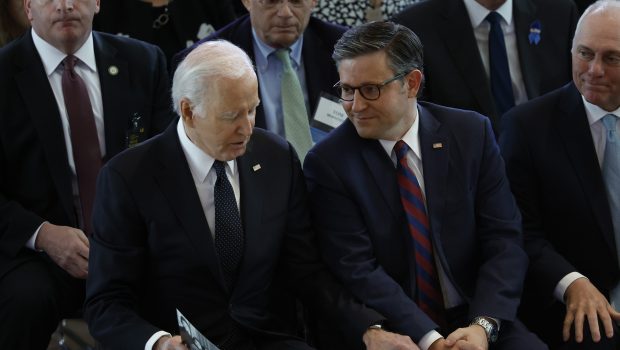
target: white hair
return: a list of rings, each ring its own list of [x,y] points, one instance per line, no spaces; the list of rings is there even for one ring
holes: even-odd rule
[[[193,112],[201,117],[205,117],[204,112],[205,101],[203,100],[214,86],[215,81],[220,77],[237,79],[247,74],[255,75],[254,68],[251,60],[242,49],[225,40],[218,40],[204,42],[198,46],[187,55],[179,65],[174,74],[172,88],[172,97],[174,110],[181,116],[180,106],[182,99],[188,99]]]
[[[578,33],[583,22],[585,18],[592,14],[597,14],[605,11],[609,11],[611,9],[620,10],[620,0],[599,0],[589,5],[579,19],[577,24],[575,33]]]

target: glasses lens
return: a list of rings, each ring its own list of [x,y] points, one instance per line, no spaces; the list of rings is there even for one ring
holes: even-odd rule
[[[366,85],[359,88],[360,92],[364,98],[365,98],[369,100],[374,100],[378,99],[380,94],[380,90],[378,86],[376,85]]]
[[[353,100],[355,89],[345,85],[343,86],[338,85],[337,88],[338,95],[342,100],[349,101]]]

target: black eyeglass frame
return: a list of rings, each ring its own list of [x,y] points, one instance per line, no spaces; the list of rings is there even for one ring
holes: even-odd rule
[[[400,73],[378,84],[367,84],[357,87],[347,86],[353,90],[352,96],[349,100],[342,97],[342,85],[340,81],[336,83],[333,87],[337,92],[337,97],[343,101],[350,102],[354,100],[355,90],[359,91],[360,95],[365,99],[370,101],[374,101],[379,99],[381,95],[382,88],[392,82],[402,78],[412,71],[405,71]],[[367,87],[372,87],[376,88],[377,92],[377,98],[370,98],[365,95],[362,89]]]

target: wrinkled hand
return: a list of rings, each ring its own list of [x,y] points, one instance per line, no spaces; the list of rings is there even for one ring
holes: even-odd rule
[[[177,335],[173,337],[167,336],[163,336],[153,345],[153,350],[188,350],[188,347],[182,343],[181,337]]]
[[[378,329],[369,329],[364,333],[363,338],[367,350],[420,350],[411,339],[410,337]]]
[[[584,322],[587,321],[590,329],[592,340],[596,342],[600,341],[601,337],[598,320],[600,319],[602,323],[607,337],[612,338],[614,333],[613,330],[612,319],[616,321],[620,321],[620,312],[613,309],[607,300],[587,278],[579,278],[570,284],[565,293],[566,311],[566,315],[563,324],[563,340],[568,341],[570,337],[571,328],[574,324],[575,341],[581,343],[584,337],[583,330]]]
[[[84,279],[88,276],[88,271],[89,241],[81,230],[75,228],[64,226],[58,226],[45,222],[42,225],[35,243],[35,248],[45,251],[54,262],[72,276],[77,278]]]

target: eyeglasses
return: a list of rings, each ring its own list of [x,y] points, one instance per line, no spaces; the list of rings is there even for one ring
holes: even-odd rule
[[[284,3],[285,2],[287,2],[289,6],[293,7],[294,8],[301,8],[305,6],[307,1],[303,0],[257,0],[258,3],[262,6],[267,9],[272,9],[278,7]]]
[[[354,87],[342,84],[339,82],[334,85],[334,87],[337,91],[339,98],[344,101],[353,101],[354,99],[355,91],[358,90],[362,97],[366,99],[371,101],[376,100],[380,98],[381,89],[388,84],[403,77],[410,72],[402,72],[388,79],[381,83],[377,84],[371,84],[363,85],[358,87]]]

